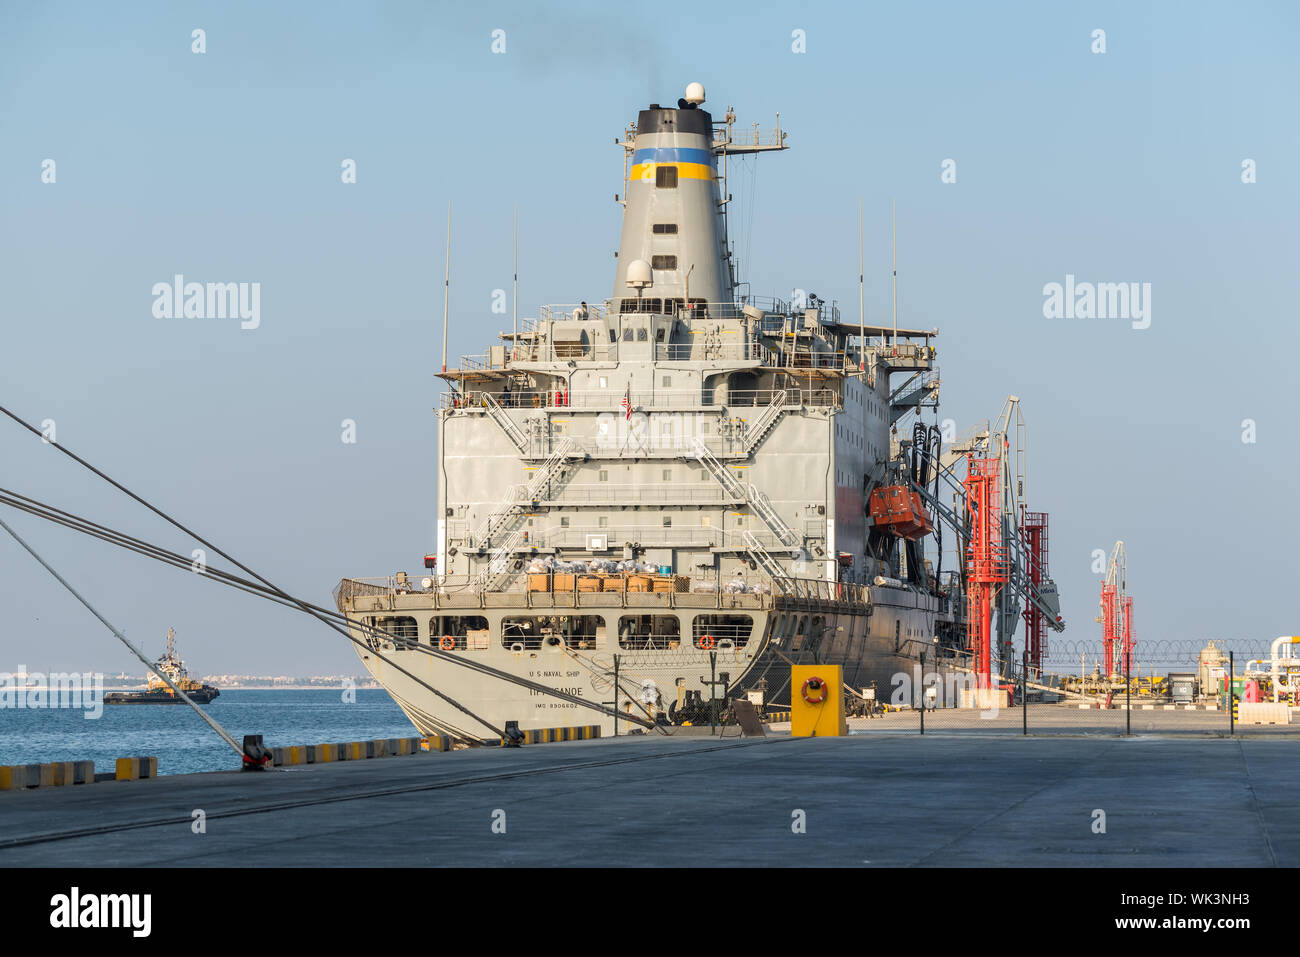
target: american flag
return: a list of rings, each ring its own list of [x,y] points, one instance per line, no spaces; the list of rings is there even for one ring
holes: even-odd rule
[[[625,412],[625,419],[630,420],[632,408],[630,400],[630,382],[625,390],[625,395],[621,402],[621,406]]]

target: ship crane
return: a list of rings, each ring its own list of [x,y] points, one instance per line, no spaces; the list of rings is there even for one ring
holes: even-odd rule
[[[1106,575],[1102,585],[1098,615],[1094,621],[1103,624],[1103,640],[1102,665],[1106,676],[1130,675],[1132,671],[1132,653],[1135,643],[1133,624],[1133,597],[1126,593],[1126,553],[1124,544],[1121,540],[1116,542],[1108,563]]]

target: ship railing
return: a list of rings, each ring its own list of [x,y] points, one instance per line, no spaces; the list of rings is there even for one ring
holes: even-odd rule
[[[934,358],[935,351],[933,346],[909,342],[898,342],[891,344],[887,341],[871,347],[877,355],[886,359],[927,360]]]
[[[339,585],[334,589],[336,600],[346,600],[357,597],[382,596],[394,593],[417,592],[430,590],[422,584],[429,575],[409,575],[404,572],[386,576],[342,579]]]
[[[720,149],[727,147],[780,147],[784,145],[786,133],[777,126],[774,130],[760,130],[755,123],[754,127],[718,129],[713,140],[713,148]]]
[[[757,361],[765,365],[771,365],[776,352],[755,341],[746,341],[718,343],[707,341],[666,344],[656,344],[654,357],[656,361],[701,361],[720,360]]]
[[[758,309],[766,315],[765,324],[774,320],[776,329],[781,329],[781,318],[793,317],[801,322],[809,309],[816,309],[819,322],[838,323],[842,317],[837,302],[794,300],[761,296],[744,296],[734,301],[707,301],[693,298],[688,304],[685,298],[661,297],[644,295],[623,297],[617,300],[588,301],[585,306],[587,320],[609,320],[617,314],[651,314],[690,319],[732,319],[744,317],[746,305]],[[521,319],[521,332],[535,334],[543,323],[581,319],[584,305],[579,303],[547,304],[540,307],[538,316]]]
[[[448,596],[460,594],[467,598],[476,594],[472,577],[468,575],[422,576],[402,572],[387,576],[343,579],[334,591],[338,606],[359,597],[387,598],[409,594]],[[870,591],[867,585],[788,576],[766,576],[752,575],[754,581],[746,584],[744,592],[727,591],[736,587],[736,582],[723,582],[719,594],[749,594],[806,601],[841,602],[864,605],[870,604]],[[708,578],[670,574],[650,577],[664,579],[674,593],[710,594],[719,585]],[[561,590],[584,591],[576,581],[578,576],[598,574],[575,571],[560,579]],[[526,576],[520,576],[507,591],[516,594],[527,589]],[[388,634],[392,640],[407,641],[415,637],[395,631]],[[548,590],[555,590],[555,572],[542,573],[552,582]],[[644,544],[655,544],[647,541],[646,530],[640,530],[639,540]],[[622,588],[629,588],[625,581]]]
[[[598,343],[576,340],[522,342],[513,346],[510,351],[511,362],[548,362],[576,360],[587,361],[616,361],[618,357],[618,346],[613,343]]]
[[[768,361],[763,364],[782,368],[834,370],[844,371],[850,368],[857,368],[851,357],[851,353],[844,351],[821,351],[782,349],[768,350]]]
[[[619,392],[612,389],[567,392],[563,389],[516,391],[449,391],[440,396],[440,407],[444,409],[488,409],[487,395],[504,408],[541,409],[567,408],[600,411],[625,411],[624,402],[626,397],[633,413],[692,410],[722,407],[767,406],[784,391],[786,398],[785,407],[837,408],[842,404],[837,390],[828,388],[805,389],[721,391],[712,389],[668,390]]]
[[[546,304],[540,307],[538,320],[542,322],[561,321],[571,321],[576,319],[599,320],[606,318],[608,308],[608,303],[604,301],[599,302],[590,301],[583,303]]]
[[[869,587],[861,584],[792,577],[772,577],[772,586],[774,594],[779,597],[817,601],[833,601],[868,604],[870,600]]]
[[[590,538],[594,536],[605,537],[611,553],[621,552],[625,543],[636,543],[644,547],[712,548],[740,552],[747,551],[749,547],[743,536],[745,529],[732,530],[711,526],[662,526],[658,525],[578,526],[552,525],[529,530],[526,540],[520,546],[521,551],[534,548],[544,550],[587,550]],[[751,535],[764,546],[779,554],[789,555],[789,546],[767,529],[754,527]]]
[[[430,570],[422,574],[410,574],[401,572],[386,576],[354,578],[344,578],[333,592],[337,605],[358,598],[374,597],[383,598],[406,594],[428,594],[436,592],[446,593],[460,591],[473,592],[473,575],[444,575],[440,577]]]
[[[815,389],[755,390],[728,391],[724,402],[717,403],[729,407],[767,407],[783,392],[787,395],[784,407],[838,408],[841,404],[837,390],[827,388]]]
[[[635,496],[639,503],[666,504],[726,504],[732,501],[718,485],[712,483],[701,488],[679,483],[637,486]],[[579,485],[569,484],[544,501],[551,504],[564,505],[591,504],[626,504],[628,497],[628,489],[609,483],[595,485]]]
[[[652,296],[626,297],[618,300],[616,310],[614,302],[609,303],[610,313],[618,312],[627,315],[647,314],[681,318],[687,321],[696,320],[738,319],[746,317],[745,307],[750,306],[769,316],[785,316],[790,314],[791,305],[788,301],[772,297],[749,297],[736,301],[709,301],[694,299],[688,304],[684,298],[663,298]]]

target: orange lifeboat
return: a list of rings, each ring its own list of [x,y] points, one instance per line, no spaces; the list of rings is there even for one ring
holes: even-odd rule
[[[933,525],[918,492],[901,485],[874,489],[869,498],[869,511],[876,527],[902,538],[914,541],[933,532]]]

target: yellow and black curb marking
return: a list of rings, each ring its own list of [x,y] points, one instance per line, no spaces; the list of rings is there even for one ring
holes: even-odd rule
[[[598,725],[537,729],[522,731],[524,744],[532,744],[595,739],[600,737],[600,729]],[[498,742],[490,742],[504,745],[505,742],[503,738]]]
[[[436,737],[425,739],[417,737],[406,737],[355,742],[277,747],[271,748],[273,766],[292,766],[415,754],[425,749],[450,750],[449,738],[446,747],[425,748],[424,741],[438,743],[440,739]]]
[[[156,778],[158,774],[158,757],[126,757],[116,759],[114,772],[96,775],[94,761],[89,760],[6,766],[0,766],[0,790],[18,790],[30,788],[42,788],[88,784],[106,780],[129,781]]]
[[[273,766],[295,766],[418,754],[422,752],[448,752],[455,748],[455,739],[445,735],[424,736],[270,748]],[[149,757],[116,758],[114,774],[96,776],[93,761],[58,762],[42,764],[0,766],[0,790],[9,790],[93,783],[97,780],[133,781],[156,778],[158,774],[158,758]],[[596,739],[600,736],[599,725],[538,729],[523,732],[525,744]],[[484,739],[483,744],[493,746],[503,744],[499,739]]]
[[[26,788],[46,787],[93,783],[96,779],[93,761],[70,761],[26,765],[0,766],[0,790],[20,790]]]
[[[115,764],[115,779],[119,781],[130,781],[156,778],[158,774],[158,757],[149,757],[139,757],[117,758]]]
[[[779,711],[775,712],[770,712],[764,716],[763,720],[767,723],[775,723],[791,721],[791,711]]]

